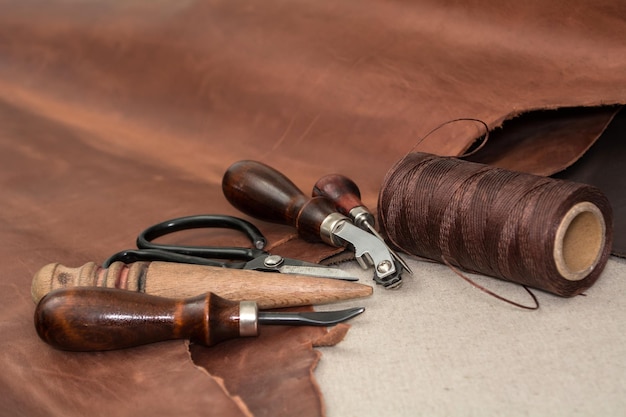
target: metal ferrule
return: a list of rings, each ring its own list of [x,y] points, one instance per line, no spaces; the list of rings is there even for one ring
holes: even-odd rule
[[[375,224],[375,220],[373,215],[368,211],[366,207],[362,206],[356,206],[349,212],[349,216],[353,219],[354,224],[358,227],[364,230],[368,230],[369,229],[366,224],[367,222],[373,228]]]
[[[252,301],[241,301],[239,307],[239,333],[241,337],[248,336],[254,336],[258,335],[258,307],[256,302]]]
[[[345,242],[337,237],[335,231],[340,228],[342,224],[350,221],[347,217],[337,212],[335,212],[327,216],[322,222],[320,226],[320,237],[324,242],[333,246],[340,247],[344,246]]]

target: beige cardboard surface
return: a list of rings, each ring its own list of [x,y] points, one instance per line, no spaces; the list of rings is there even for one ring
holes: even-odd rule
[[[620,295],[626,291],[626,261],[612,256],[599,281],[582,296],[566,299],[535,290],[540,304],[540,310],[528,311],[508,305],[472,287],[443,265],[409,260],[415,275],[396,292],[376,288],[374,297],[358,304],[367,307],[366,313],[354,321],[348,337],[339,346],[322,350],[323,356],[316,373],[326,401],[329,415],[336,416],[558,416],[621,416],[626,408],[626,324],[624,317],[626,302]],[[500,294],[522,303],[531,303],[528,295],[521,287],[498,280],[472,275],[472,279]],[[362,279],[366,283],[370,278],[363,273]]]

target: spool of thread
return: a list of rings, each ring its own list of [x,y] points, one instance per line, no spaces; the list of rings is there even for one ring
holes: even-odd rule
[[[421,153],[411,153],[395,164],[386,176],[379,195],[378,212],[381,232],[393,247],[409,254],[453,265],[469,272],[475,272],[547,291],[562,296],[573,296],[586,290],[597,280],[609,257],[612,243],[612,210],[606,197],[595,187],[577,183],[511,171],[456,159]]]

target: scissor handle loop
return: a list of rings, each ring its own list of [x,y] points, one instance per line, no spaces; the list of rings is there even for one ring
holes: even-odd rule
[[[214,261],[210,259],[239,260],[249,261],[266,253],[263,249],[266,244],[266,239],[257,227],[246,220],[226,215],[194,215],[167,220],[149,227],[140,233],[136,242],[138,250],[130,250],[118,253],[109,258],[102,266],[106,267],[115,261],[129,262],[154,260],[200,264],[214,266],[237,267],[237,264],[228,264]],[[172,245],[152,242],[153,240],[171,233],[198,228],[224,228],[238,230],[244,233],[251,241],[253,248],[196,246]]]

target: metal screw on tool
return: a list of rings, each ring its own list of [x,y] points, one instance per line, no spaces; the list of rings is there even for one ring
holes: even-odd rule
[[[386,260],[384,260],[378,264],[376,268],[378,272],[383,274],[387,272],[391,269],[392,265],[390,261]]]
[[[274,268],[280,266],[284,261],[283,257],[279,255],[270,255],[266,257],[264,261],[264,265],[269,268]]]

